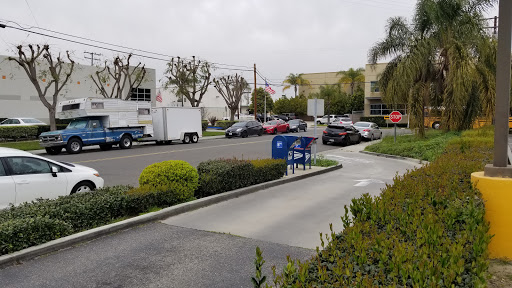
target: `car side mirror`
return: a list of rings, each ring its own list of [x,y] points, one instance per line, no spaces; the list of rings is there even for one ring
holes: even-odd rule
[[[58,169],[57,167],[52,166],[51,169],[51,173],[53,177],[57,177]]]

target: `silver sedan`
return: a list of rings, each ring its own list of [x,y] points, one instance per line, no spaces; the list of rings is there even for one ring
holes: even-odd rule
[[[356,122],[356,123],[352,125],[359,131],[362,137],[370,140],[371,141],[375,139],[379,139],[382,138],[382,132],[379,128],[377,124],[372,122]]]

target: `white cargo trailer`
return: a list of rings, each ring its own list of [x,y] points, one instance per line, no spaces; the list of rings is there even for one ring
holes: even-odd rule
[[[200,137],[202,137],[202,132],[201,113],[200,108],[170,107],[160,107],[158,108],[152,108],[151,111],[152,121],[154,134],[151,140],[157,141],[157,143],[169,142],[177,140],[180,140],[184,143],[197,143]]]

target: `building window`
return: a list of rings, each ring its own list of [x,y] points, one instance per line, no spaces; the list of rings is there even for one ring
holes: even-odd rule
[[[139,108],[138,111],[138,115],[150,115],[150,109],[144,108]]]
[[[380,92],[379,88],[379,84],[378,81],[372,81],[370,82],[371,86],[371,91],[372,93],[379,92]]]
[[[135,87],[132,91],[131,100],[134,101],[151,101],[151,89],[137,88],[135,90]]]
[[[104,109],[104,103],[102,102],[92,102],[91,105],[91,109]]]
[[[78,102],[77,104],[73,104],[63,105],[62,110],[63,111],[75,110],[80,108],[80,104]]]

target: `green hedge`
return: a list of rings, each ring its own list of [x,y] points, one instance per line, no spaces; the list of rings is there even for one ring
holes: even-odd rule
[[[208,125],[208,121],[203,120],[202,123],[202,131],[205,131],[207,129]]]
[[[6,209],[0,211],[0,255],[6,254],[85,230],[90,229],[111,223],[115,220],[138,215],[145,212],[152,207],[166,207],[185,202],[191,199],[182,200],[183,191],[172,187],[146,187],[135,188],[128,186],[114,186],[100,189],[96,191],[85,193],[79,193],[50,200],[39,200]]]
[[[8,126],[4,127],[0,126],[0,139],[11,139],[30,138],[34,138],[37,136],[37,132],[38,130],[37,126]]]
[[[386,121],[383,116],[374,116],[370,117],[360,117],[360,121],[367,122],[372,122],[376,123],[379,127],[386,127]]]
[[[200,163],[197,168],[199,175],[199,187],[194,195],[199,198],[214,195],[225,192],[281,178],[285,174],[286,166],[284,160],[265,159],[261,160],[255,160],[220,159],[216,160],[210,160]]]
[[[379,196],[373,198],[367,194],[357,199],[353,199],[349,208],[345,207],[345,214],[342,219],[345,228],[340,234],[333,232],[328,236],[331,240],[308,262],[299,264],[290,259],[282,274],[276,276],[275,283],[279,287],[484,287],[487,279],[488,257],[487,247],[491,237],[487,234],[489,227],[484,218],[484,203],[479,192],[471,184],[470,176],[472,172],[483,170],[485,164],[492,162],[493,134],[485,130],[464,132],[461,137],[451,141],[443,155],[430,164],[395,178],[393,185],[387,186]]]
[[[221,120],[219,120],[215,122],[216,126],[216,127],[220,127],[225,130],[226,129],[230,127],[234,124],[238,122],[238,121]]]

